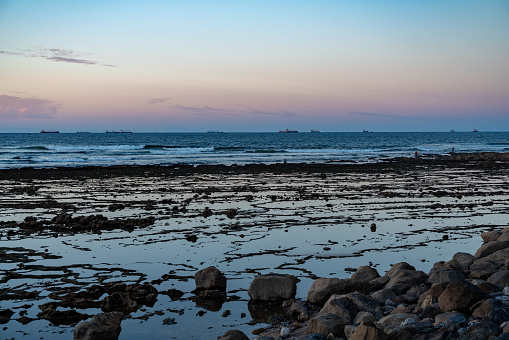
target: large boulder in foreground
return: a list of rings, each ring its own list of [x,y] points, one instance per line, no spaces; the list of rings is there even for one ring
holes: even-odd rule
[[[400,262],[396,264],[395,264],[386,272],[385,276],[392,278],[398,271],[403,269],[406,270],[415,270],[415,267],[411,265],[406,262]]]
[[[324,306],[320,311],[319,314],[331,313],[339,316],[348,321],[349,324],[351,324],[356,315],[359,311],[356,305],[348,298],[344,295],[333,294],[327,301]]]
[[[388,335],[381,330],[377,328],[373,325],[369,323],[362,322],[359,327],[356,328],[353,334],[348,340],[384,340],[388,339]]]
[[[223,291],[226,290],[227,284],[227,280],[223,273],[213,266],[197,271],[194,276],[197,291],[198,290],[219,290]]]
[[[396,297],[396,295],[392,290],[387,288],[387,289],[378,290],[378,291],[372,293],[370,296],[373,300],[381,305],[384,305],[387,301],[388,300],[395,301]]]
[[[90,321],[86,321],[79,323],[74,331],[73,340],[117,340],[121,331],[121,327],[120,325],[124,314],[120,312],[111,312],[109,313],[103,313],[93,316]]]
[[[359,311],[365,311],[371,313],[378,319],[382,317],[382,309],[373,299],[366,295],[358,292],[353,292],[355,293],[351,293],[344,295],[354,303]]]
[[[249,339],[243,332],[239,330],[233,329],[234,330],[229,330],[222,335],[222,336],[217,339],[219,340],[249,340]]]
[[[404,293],[409,290],[413,286],[418,285],[425,282],[429,278],[424,272],[410,269],[400,269],[390,274],[392,275],[389,281],[385,286],[385,288],[392,289],[396,294],[400,294]]]
[[[312,334],[317,333],[321,334],[326,337],[330,334],[333,334],[334,337],[342,337],[344,334],[344,328],[349,322],[338,315],[329,313],[324,313],[326,314],[321,314],[309,320],[307,328],[307,334]]]
[[[298,280],[295,276],[286,274],[281,274],[269,273],[271,274],[260,275],[254,278],[248,290],[248,294],[252,300],[259,301],[278,301],[292,299],[295,297],[296,291],[296,285]]]
[[[416,321],[416,322],[420,320],[420,319],[416,314],[406,313],[398,313],[394,314],[390,314],[380,319],[377,323],[378,326],[386,332],[387,332],[387,330],[396,328],[400,327],[402,323],[409,319]]]
[[[456,270],[440,270],[432,273],[429,277],[427,281],[427,282],[432,284],[435,283],[447,283],[457,281],[461,281],[465,280],[465,276],[463,272],[464,271]]]
[[[374,279],[381,277],[376,269],[369,266],[362,266],[357,269],[357,270],[351,277],[352,280],[358,282],[365,282],[365,283],[369,282]]]
[[[313,282],[308,292],[307,297],[307,301],[314,304],[319,305],[323,305],[332,295],[337,294],[345,294],[350,292],[352,288],[352,284],[350,279],[326,278],[319,278]]]
[[[443,312],[451,312],[455,311],[463,313],[469,314],[471,308],[477,301],[488,298],[489,295],[474,285],[465,281],[457,281],[450,283],[439,297],[438,301],[440,308]]]
[[[509,248],[509,242],[505,241],[492,241],[482,245],[476,252],[474,256],[479,259],[490,255],[500,250],[504,249]]]
[[[490,283],[497,285],[501,287],[505,287],[509,285],[509,270],[504,270],[495,273],[489,277],[487,281]]]
[[[453,259],[454,260],[458,262],[464,270],[469,269],[470,265],[477,259],[474,256],[468,253],[463,252],[459,252],[454,254]]]
[[[497,241],[500,236],[502,235],[502,231],[498,230],[494,230],[494,231],[485,232],[481,234],[481,237],[485,243],[496,241]]]

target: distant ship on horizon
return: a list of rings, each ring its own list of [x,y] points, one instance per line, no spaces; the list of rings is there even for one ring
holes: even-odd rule
[[[296,133],[299,131],[292,129],[288,129],[288,128],[284,130],[279,130],[279,133]]]
[[[120,131],[112,130],[107,130],[106,133],[132,133],[132,131],[130,130],[118,130]]]
[[[455,132],[455,130],[453,129],[451,129],[450,132]]]
[[[54,130],[40,130],[40,133],[60,133],[60,131]]]
[[[472,129],[472,132],[480,132],[476,129]]]
[[[311,130],[311,133],[318,133],[321,131],[317,130]]]

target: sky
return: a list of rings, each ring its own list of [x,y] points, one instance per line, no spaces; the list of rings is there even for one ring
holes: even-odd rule
[[[36,132],[44,128],[63,132],[119,130],[138,132],[200,132],[210,130],[238,132],[267,132],[285,129],[332,131],[469,131],[474,128],[480,131],[509,131],[509,0],[352,1],[303,1],[297,0],[217,1],[134,1],[0,0],[0,132]]]

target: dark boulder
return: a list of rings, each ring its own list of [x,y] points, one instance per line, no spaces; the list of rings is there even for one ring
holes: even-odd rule
[[[330,297],[320,311],[320,314],[331,313],[340,316],[350,324],[351,324],[354,318],[359,311],[356,305],[348,298],[344,295],[337,295],[335,294]]]
[[[455,281],[461,281],[465,280],[465,276],[462,270],[440,270],[433,272],[429,277],[427,281],[427,282],[432,284],[435,283],[447,283]]]
[[[495,273],[489,277],[487,281],[490,283],[497,285],[500,287],[505,287],[509,285],[509,270],[504,270]]]
[[[243,332],[239,330],[233,329],[234,330],[229,330],[226,332],[220,337],[218,337],[218,340],[249,340],[249,339]]]
[[[485,243],[496,241],[497,241],[500,236],[502,235],[502,231],[498,230],[494,230],[494,231],[485,232],[481,234],[481,237]]]
[[[362,266],[358,268],[356,272],[352,274],[351,279],[354,281],[361,282],[365,282],[367,283],[374,279],[381,277],[376,269],[369,266]]]
[[[148,283],[145,282],[144,284],[132,284],[127,286],[125,293],[129,294],[130,298],[136,302],[141,305],[145,305],[151,307],[154,305],[157,300],[158,293],[157,289]]]
[[[194,276],[196,286],[196,290],[222,290],[222,291],[226,290],[227,284],[227,280],[223,273],[213,266],[197,271]]]
[[[472,255],[468,253],[462,252],[457,252],[459,253],[454,254],[453,259],[457,261],[461,266],[463,269],[464,270],[469,269],[470,265],[474,262],[476,258]]]
[[[121,331],[121,322],[124,314],[120,312],[111,312],[109,313],[103,313],[93,316],[90,321],[81,322],[74,331],[73,340],[117,340]]]
[[[399,263],[392,265],[390,269],[386,272],[385,276],[392,278],[398,271],[403,269],[406,270],[415,270],[415,267],[414,267],[406,262],[399,262]]]
[[[493,241],[484,244],[478,249],[474,255],[475,257],[479,259],[490,255],[500,250],[505,249],[509,247],[509,242],[507,241]]]
[[[349,337],[349,340],[385,340],[389,338],[388,335],[381,330],[377,328],[371,323],[366,323],[362,322],[356,329],[351,337]]]
[[[472,312],[472,316],[479,318],[483,318],[487,316],[491,312],[496,309],[499,308],[503,307],[503,305],[500,301],[493,298],[489,298],[489,299],[479,301],[471,307]]]
[[[414,285],[418,285],[425,282],[429,277],[423,272],[410,269],[400,269],[392,273],[389,281],[385,286],[385,287],[393,290],[396,294],[404,293],[408,290]]]
[[[342,337],[344,334],[344,328],[349,322],[338,315],[329,313],[325,313],[312,318],[309,320],[307,328],[307,334],[319,333],[326,337],[328,337],[330,333],[335,337]]]
[[[121,311],[127,313],[135,311],[139,308],[139,304],[136,301],[132,300],[129,294],[125,292],[115,292],[105,297],[101,304],[102,310],[106,312],[117,311]]]
[[[352,281],[349,279],[345,279],[341,280],[336,278],[319,278],[313,282],[308,292],[307,297],[307,301],[318,305],[322,305],[334,294],[344,294],[352,292]]]
[[[385,304],[387,300],[390,300],[394,302],[396,298],[396,295],[392,289],[385,288],[385,289],[380,290],[372,293],[370,296],[372,299],[381,305]]]
[[[456,281],[451,283],[450,283],[439,297],[438,300],[439,305],[443,312],[449,312],[456,311],[469,314],[470,309],[477,301],[488,298],[487,294],[479,288],[465,281]]]
[[[435,316],[435,327],[444,327],[450,330],[456,329],[456,330],[462,327],[467,327],[468,321],[465,315],[461,313],[455,312],[449,312],[445,313],[442,313]]]
[[[293,299],[296,293],[296,286],[298,279],[292,275],[271,273],[264,275],[260,275],[254,278],[248,290],[248,294],[252,300],[261,301],[279,301]]]
[[[11,317],[14,313],[12,310],[8,309],[2,309],[4,310],[0,310],[0,324],[4,324],[8,322],[10,322],[9,321]]]
[[[355,292],[356,293],[351,293],[343,295],[352,301],[356,306],[359,311],[366,311],[372,313],[378,320],[382,315],[382,311],[380,306],[373,299],[366,295],[361,293]]]

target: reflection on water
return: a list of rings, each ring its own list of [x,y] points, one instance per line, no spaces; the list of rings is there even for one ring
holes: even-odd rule
[[[383,274],[393,263],[405,261],[427,272],[436,261],[449,259],[458,251],[473,253],[481,245],[480,231],[507,226],[507,173],[442,170],[416,172],[373,174],[333,174],[322,177],[316,174],[274,175],[203,175],[187,177],[149,178],[119,178],[81,181],[34,181],[28,185],[41,187],[34,192],[19,193],[11,190],[27,183],[1,182],[0,217],[2,223],[0,247],[7,247],[13,261],[3,261],[0,271],[3,277],[1,287],[34,295],[2,301],[2,309],[9,308],[16,312],[6,326],[5,337],[56,339],[69,339],[73,326],[54,326],[45,320],[36,320],[24,325],[17,321],[22,311],[35,320],[41,305],[54,300],[50,294],[65,287],[81,292],[94,284],[151,282],[158,291],[179,290],[184,295],[173,299],[160,293],[153,307],[144,306],[122,322],[121,339],[136,339],[141,337],[210,339],[222,334],[232,326],[247,333],[267,322],[279,307],[248,303],[247,289],[255,275],[278,272],[299,276],[297,298],[303,298],[316,277],[350,277],[346,268],[370,264]],[[97,233],[67,230],[35,230],[25,233],[18,230],[16,224],[30,216],[42,220],[50,220],[63,212],[76,216],[101,214],[110,219],[155,217],[154,225],[132,231],[110,230]],[[214,265],[228,277],[228,289],[225,295],[198,297],[191,292],[195,289],[193,276],[196,270]],[[90,315],[100,312],[98,308],[83,308],[76,311]],[[377,229],[369,228],[374,222]]]

